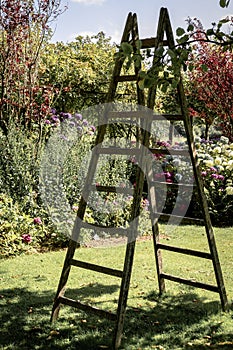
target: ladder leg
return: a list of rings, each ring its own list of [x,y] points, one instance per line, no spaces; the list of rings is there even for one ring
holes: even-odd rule
[[[129,289],[131,275],[133,262],[135,247],[135,240],[133,241],[128,243],[126,249],[125,261],[124,265],[123,276],[121,286],[119,299],[117,313],[117,318],[114,336],[113,339],[113,346],[114,350],[119,348],[121,341],[124,323],[124,320],[126,311],[127,301]]]
[[[71,240],[70,239],[69,244],[69,245],[64,263],[63,269],[61,275],[57,291],[54,301],[51,317],[51,322],[55,321],[58,317],[60,309],[60,303],[59,298],[64,295],[65,291],[66,284],[68,279],[71,267],[70,260],[73,258],[77,244],[75,241]]]
[[[159,295],[161,296],[165,291],[165,282],[164,278],[161,277],[162,271],[162,257],[161,250],[157,248],[157,243],[159,243],[159,231],[158,222],[154,223],[152,222],[153,241],[154,249],[156,264],[157,274],[158,278],[159,290]]]

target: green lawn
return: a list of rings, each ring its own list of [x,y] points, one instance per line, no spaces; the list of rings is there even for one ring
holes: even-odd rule
[[[0,305],[1,324],[0,337],[0,349],[106,349],[110,349],[114,323],[78,311],[66,306],[62,307],[58,321],[54,324],[50,324],[50,318],[52,305],[63,263],[65,251],[58,251],[40,254],[27,255],[0,261],[1,278]],[[170,282],[166,284],[167,291],[163,297],[159,298],[152,243],[150,240],[137,242],[135,259],[122,342],[122,349],[226,349],[233,349],[233,309],[226,314],[221,311],[218,294]],[[95,305],[101,308],[114,311],[116,309],[119,289],[119,279],[73,267],[70,277],[66,296],[70,296]],[[181,255],[170,252],[163,252],[165,272],[210,283],[214,282],[212,266],[203,259]],[[233,284],[232,280],[233,262],[233,249],[232,228],[215,230],[218,249],[228,296],[231,304],[233,299]],[[111,267],[122,267],[125,249],[124,245],[105,248],[80,248],[76,252],[80,260],[96,263]],[[169,244],[203,250],[207,250],[206,238],[202,227],[184,226],[170,231],[162,240]],[[162,231],[166,230],[163,225]]]

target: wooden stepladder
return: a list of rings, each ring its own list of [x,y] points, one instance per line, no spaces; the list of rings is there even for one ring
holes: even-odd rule
[[[107,107],[104,112],[104,122],[99,126],[95,144],[92,152],[91,159],[77,213],[77,217],[69,244],[52,312],[52,320],[57,319],[61,303],[89,312],[93,312],[99,316],[115,321],[116,325],[113,340],[113,348],[116,349],[120,346],[126,309],[138,227],[138,222],[145,178],[145,172],[147,172],[148,192],[151,213],[152,230],[159,289],[160,295],[165,291],[165,279],[215,292],[219,294],[223,310],[227,309],[227,298],[210,218],[206,199],[204,194],[202,182],[197,163],[190,120],[187,111],[185,97],[181,78],[177,88],[177,92],[181,113],[177,115],[165,115],[160,117],[173,122],[179,120],[183,122],[186,133],[188,152],[192,166],[203,216],[203,220],[209,247],[209,253],[162,244],[159,240],[159,234],[158,219],[160,215],[157,210],[155,189],[156,185],[153,181],[152,168],[145,159],[148,159],[148,152],[153,154],[162,153],[166,154],[167,150],[150,148],[151,127],[154,120],[159,121],[160,116],[153,114],[156,92],[156,85],[149,87],[146,98],[144,90],[139,88],[139,79],[140,65],[134,66],[134,74],[128,75],[121,75],[125,58],[119,55],[116,59],[112,78],[107,97],[107,103],[114,101],[118,84],[126,82],[135,82],[137,93],[137,105],[142,106],[135,111],[116,111]],[[133,189],[133,197],[130,215],[130,224],[128,228],[115,228],[115,231],[126,235],[127,241],[123,271],[78,260],[73,257],[77,247],[77,240],[82,227],[89,227],[83,219],[87,208],[89,194],[94,191],[117,192],[116,186],[94,186],[93,182],[99,159],[101,154],[137,155],[138,163],[135,185]],[[65,297],[65,289],[72,265],[121,278],[121,284],[117,310],[116,314],[84,304],[79,301]],[[161,250],[165,250],[211,260],[216,278],[216,285],[211,285],[170,275],[163,272]],[[114,119],[120,120],[124,120],[128,118],[137,120],[138,130],[138,136],[135,148],[108,148],[103,146],[108,127]],[[170,21],[167,9],[161,8],[156,38],[140,39],[140,49],[147,49],[152,48],[155,52],[161,46],[166,46],[172,49],[175,45]],[[127,43],[132,45],[134,52],[137,52],[139,39],[137,20],[136,14],[129,13],[122,37],[121,43]],[[96,229],[108,231],[109,227],[94,225]],[[156,64],[156,56],[154,56],[152,67]],[[177,154],[183,155],[180,149]],[[178,183],[177,187],[185,184]],[[190,217],[185,220],[191,221]]]

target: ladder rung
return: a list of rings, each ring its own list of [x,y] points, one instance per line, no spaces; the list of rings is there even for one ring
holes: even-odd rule
[[[219,293],[219,288],[216,286],[203,283],[194,281],[192,280],[182,278],[168,274],[162,273],[160,274],[160,278],[163,278],[171,281],[185,284],[190,285],[194,287],[195,287],[208,290],[210,291]]]
[[[120,187],[110,186],[96,185],[92,185],[91,188],[93,190],[95,190],[99,192],[116,193],[120,193],[129,195],[133,195],[134,191],[134,189],[132,188]]]
[[[180,149],[165,149],[155,148],[151,148],[149,149],[151,153],[156,154],[165,154],[174,155],[185,156],[189,156],[189,152],[188,150]]]
[[[58,302],[72,307],[78,308],[84,311],[93,313],[101,317],[103,317],[110,320],[116,321],[117,317],[116,314],[114,314],[108,311],[102,310],[100,309],[87,304],[82,303],[79,301],[75,300],[65,297],[59,297],[59,298]]]
[[[138,80],[138,76],[136,74],[134,75],[126,75],[116,76],[115,79],[117,82],[123,82],[132,81],[136,81]]]
[[[143,111],[138,110],[140,111],[124,111],[120,112],[116,111],[112,111],[108,113],[108,117],[111,118],[146,118],[151,117],[151,114],[149,110],[148,111],[142,110]],[[154,114],[153,113],[152,118],[154,121],[162,121],[166,120],[171,121],[183,121],[184,119],[183,115],[179,114]]]
[[[127,155],[135,155],[139,154],[140,150],[139,148],[129,148],[111,147],[103,147],[99,148],[96,148],[97,155],[98,154],[110,154]]]
[[[143,110],[141,111],[121,111],[123,112],[112,111],[108,113],[108,117],[111,118],[148,118],[146,117],[151,116],[151,113],[148,111]]]
[[[82,227],[88,229],[92,229],[96,232],[108,232],[115,235],[116,234],[120,236],[127,236],[129,232],[127,228],[126,228],[111,226],[100,225],[88,223],[84,221],[82,221]]]
[[[181,187],[192,188],[196,186],[196,184],[192,184],[180,183],[173,183],[162,181],[152,181],[152,183],[156,185],[161,186],[161,187],[166,185],[167,186],[176,188]]]
[[[157,44],[157,38],[155,37],[150,37],[152,38],[147,38],[139,40],[141,41],[141,49],[152,48],[154,48]],[[167,46],[168,44],[167,40],[164,40],[160,43],[164,46]]]
[[[189,217],[185,217],[171,214],[162,213],[156,212],[158,213],[153,213],[154,216],[158,218],[160,218],[167,221],[171,218],[170,217],[180,220],[181,220],[181,223],[186,224],[203,224],[204,222],[204,220],[202,219]]]
[[[95,271],[98,272],[109,275],[122,278],[123,274],[124,273],[120,270],[118,270],[110,268],[103,266],[98,265],[86,262],[80,261],[75,259],[71,259],[71,265],[82,268]]]
[[[211,254],[207,252],[203,252],[190,249],[183,248],[167,245],[160,243],[159,243],[155,246],[157,246],[157,249],[162,249],[166,250],[183,254],[194,256],[202,258],[209,259],[211,260],[212,258]]]
[[[162,121],[166,119],[166,120],[171,121],[182,121],[184,120],[184,116],[180,114],[160,114],[162,115],[158,114],[159,115],[155,114],[154,114],[152,118],[153,118],[154,121]]]

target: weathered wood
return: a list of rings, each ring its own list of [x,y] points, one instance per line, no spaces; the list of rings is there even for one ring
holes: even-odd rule
[[[114,193],[124,194],[129,195],[133,195],[134,190],[135,189],[126,187],[110,186],[96,185],[92,185],[91,188],[94,192],[94,190],[99,192]]]
[[[125,155],[131,155],[131,156],[135,155],[139,155],[140,153],[140,149],[138,148],[124,148],[116,147],[112,146],[114,147],[104,147],[96,149],[96,153],[99,154],[108,154]]]
[[[184,117],[180,114],[154,114],[152,118],[153,118],[154,121],[162,121],[166,120],[171,121],[183,121],[184,119]]]
[[[204,220],[203,219],[188,217],[176,215],[163,213],[159,212],[154,212],[153,214],[155,218],[161,219],[161,221],[169,221],[170,218],[173,218],[179,222],[179,223],[184,224],[190,224],[199,225],[204,224]]]
[[[76,308],[77,308],[86,312],[93,313],[100,317],[101,317],[105,318],[109,320],[116,321],[116,315],[108,311],[97,308],[92,306],[88,304],[81,303],[80,301],[71,299],[66,297],[60,297],[59,300],[60,303],[66,305]]]
[[[194,256],[206,259],[210,259],[211,261],[212,257],[211,254],[207,252],[203,252],[190,249],[184,248],[169,245],[161,244],[163,243],[158,243],[156,247],[157,249],[161,249],[174,252],[183,254],[187,255]]]
[[[113,276],[122,278],[123,272],[123,271],[110,268],[103,266],[98,265],[87,262],[81,261],[75,259],[71,259],[71,260],[70,264],[74,266],[86,269],[91,270],[105,274]]]
[[[115,78],[117,82],[126,82],[133,81],[137,81],[138,79],[137,75],[121,75],[123,76],[118,76]]]
[[[127,228],[118,227],[114,226],[109,226],[97,224],[94,224],[83,221],[81,224],[82,228],[93,230],[97,233],[100,232],[104,232],[109,233],[113,235],[116,235],[126,237],[128,236],[129,232]]]
[[[164,189],[165,186],[171,188],[176,188],[176,189],[180,187],[185,188],[183,189],[187,188],[191,189],[196,187],[196,184],[188,184],[179,182],[177,183],[172,183],[164,181],[157,181],[153,180],[152,183],[152,184],[156,186],[156,188],[161,187],[163,187]]]
[[[183,156],[188,157],[189,155],[189,150],[181,149],[170,149],[154,148],[149,148],[149,151],[153,154],[165,154],[172,155]]]
[[[219,290],[217,286],[204,283],[193,281],[195,280],[186,279],[168,274],[162,273],[160,277],[171,281],[180,283],[192,286],[194,287],[203,289],[218,293],[219,293]]]

